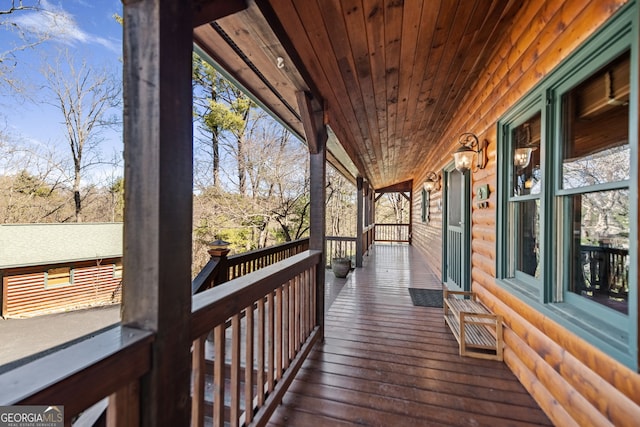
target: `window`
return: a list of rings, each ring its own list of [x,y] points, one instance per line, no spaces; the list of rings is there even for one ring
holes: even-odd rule
[[[52,268],[48,270],[45,274],[45,288],[61,287],[67,285],[72,284],[72,272],[70,267],[61,267],[57,268]]]
[[[566,290],[571,293],[563,297],[568,301],[576,295],[626,314],[628,313],[629,279],[629,233],[630,229],[629,202],[630,154],[629,135],[630,52],[626,51],[590,76],[582,83],[560,95],[560,129],[562,137],[561,152],[558,158],[561,176],[558,189],[559,204],[558,209],[564,219],[559,228],[559,243],[564,241],[564,257],[568,262],[562,265],[560,273],[566,277]]]
[[[498,249],[497,272],[499,283],[547,315],[629,366],[637,366],[638,308],[632,301],[637,300],[637,259],[638,213],[637,121],[631,119],[637,112],[637,81],[630,77],[637,64],[638,40],[634,21],[634,5],[630,5],[595,36],[547,77],[499,121],[499,170]]]

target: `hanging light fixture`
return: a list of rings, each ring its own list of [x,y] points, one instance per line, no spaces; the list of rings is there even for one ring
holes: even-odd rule
[[[440,186],[439,181],[441,180],[440,179],[439,175],[434,172],[428,172],[423,187],[425,191],[430,192],[435,190],[439,190]]]
[[[515,149],[514,156],[514,165],[519,168],[524,169],[529,165],[533,148],[529,147],[519,148]]]
[[[486,165],[486,140],[480,141],[476,135],[472,133],[464,133],[460,135],[458,142],[461,146],[454,153],[454,157],[455,167],[459,172],[463,174],[472,169],[475,156],[476,158],[476,167],[479,169],[484,169]]]

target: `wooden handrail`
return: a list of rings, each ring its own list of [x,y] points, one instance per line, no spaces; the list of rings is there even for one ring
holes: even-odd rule
[[[194,295],[207,289],[225,282],[230,278],[236,278],[279,261],[308,249],[309,245],[309,239],[305,238],[264,248],[233,255],[227,258],[222,262],[221,258],[216,257],[212,257],[198,274],[192,283],[192,294]],[[227,274],[222,274],[224,268],[228,269]]]
[[[271,265],[244,276],[237,278],[193,296],[192,302],[191,339],[195,340],[212,328],[225,322],[238,311],[238,307],[247,307],[274,290],[295,275],[318,264],[321,258],[321,251],[306,251],[284,260],[276,264]]]
[[[69,425],[72,418],[102,399],[136,381],[150,369],[151,357],[152,332],[124,326],[117,326],[93,337],[41,358],[0,375],[0,406],[9,405],[41,405],[60,404],[64,406],[65,425]]]
[[[213,413],[213,426],[233,425],[265,425],[314,343],[321,339],[321,329],[317,321],[317,302],[323,287],[317,287],[317,273],[320,266],[322,251],[307,251],[234,279],[193,296],[190,331],[193,342],[192,361],[192,426],[204,426],[206,360],[205,347],[212,346],[213,363]],[[207,338],[212,336],[213,342],[207,342]]]

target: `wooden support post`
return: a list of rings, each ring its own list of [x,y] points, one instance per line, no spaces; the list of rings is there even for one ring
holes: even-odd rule
[[[356,234],[356,261],[355,259],[356,268],[361,268],[363,263],[363,222],[364,218],[363,209],[363,183],[363,178],[358,176],[356,180],[357,188],[357,207],[356,222],[357,220],[356,229],[357,229]]]
[[[301,114],[310,155],[310,234],[309,249],[323,251],[319,266],[316,270],[316,322],[319,327],[321,340],[324,338],[324,294],[325,268],[321,268],[326,264],[325,237],[326,232],[325,223],[326,210],[325,206],[326,192],[326,149],[327,131],[324,122],[324,115],[323,104],[306,92],[297,92],[297,99]]]
[[[192,90],[191,83],[192,9],[190,0],[124,0],[124,113],[125,177],[124,274],[122,323],[155,332],[150,372],[141,379],[140,426],[186,426],[190,419],[190,356],[191,268],[192,189]],[[120,395],[115,406],[125,408],[127,404],[125,393]]]
[[[409,199],[408,197],[409,203],[409,216],[408,237],[408,244],[411,245],[412,243],[412,235],[413,213],[413,192],[411,189],[409,192]]]

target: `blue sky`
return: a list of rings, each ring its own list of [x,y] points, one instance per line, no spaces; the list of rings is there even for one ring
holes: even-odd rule
[[[61,113],[41,100],[46,93],[40,89],[43,81],[40,71],[45,57],[54,58],[58,49],[68,49],[76,59],[84,59],[98,68],[106,67],[121,80],[122,37],[122,28],[112,16],[116,13],[122,14],[122,0],[66,0],[62,1],[42,0],[40,5],[43,10],[36,12],[20,11],[8,16],[17,25],[34,38],[44,33],[49,34],[49,39],[35,47],[16,52],[9,62],[14,65],[13,74],[25,87],[28,98],[18,96],[10,89],[5,86],[0,92],[0,130],[9,134],[12,138],[33,144],[66,148]],[[104,140],[101,144],[104,157],[110,157],[115,153],[122,153],[122,143],[121,132],[108,131],[103,133]],[[0,27],[0,48],[3,52],[24,44],[15,31],[7,30],[8,26],[4,25]],[[9,2],[5,0],[0,0],[0,8],[5,9]],[[34,1],[25,0],[25,4],[33,4]]]

